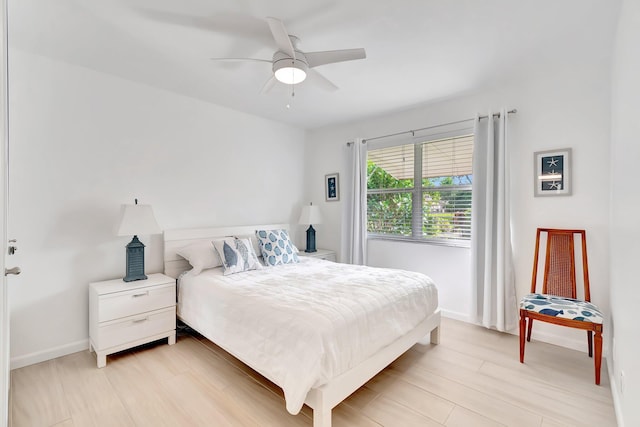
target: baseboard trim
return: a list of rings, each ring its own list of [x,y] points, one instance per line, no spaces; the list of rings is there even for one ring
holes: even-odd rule
[[[444,317],[465,322],[468,323],[473,323],[470,318],[468,314],[461,313],[444,309],[441,308],[441,315]]]
[[[15,357],[10,359],[10,369],[12,370],[42,362],[77,352],[87,350],[89,347],[89,339],[85,339],[79,341],[51,348],[21,356]]]
[[[585,338],[573,338],[562,335],[558,335],[548,331],[534,328],[532,334],[531,341],[538,341],[562,347],[579,351],[585,353],[589,352]],[[442,316],[464,321],[483,327],[483,325],[479,323],[471,321],[469,316],[466,316],[459,313],[449,312],[442,310]],[[519,327],[504,332],[512,335],[519,336]],[[606,344],[603,348],[603,360],[608,360],[609,352]]]
[[[606,361],[607,370],[609,375],[610,386],[616,419],[618,427],[624,427],[624,421],[623,421],[621,404],[619,392],[619,385],[615,378],[615,375],[613,367],[613,363],[610,359],[612,358],[607,358]]]

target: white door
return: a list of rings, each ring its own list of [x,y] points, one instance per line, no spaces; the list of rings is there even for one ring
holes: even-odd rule
[[[7,293],[7,280],[5,274],[5,256],[7,252],[6,215],[7,204],[6,200],[7,194],[6,188],[7,184],[7,168],[6,164],[7,158],[7,116],[7,34],[6,11],[6,0],[0,0],[1,16],[1,28],[2,39],[1,44],[0,82],[0,130],[0,227],[0,252],[0,295],[0,409],[1,413],[0,426],[8,426],[9,402],[9,320]]]

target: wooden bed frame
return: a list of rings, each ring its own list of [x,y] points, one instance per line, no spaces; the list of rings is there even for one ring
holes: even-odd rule
[[[409,332],[350,370],[334,378],[328,383],[316,388],[311,389],[304,402],[313,409],[313,427],[331,427],[331,410],[415,344],[430,334],[430,342],[438,345],[440,338],[440,308]],[[272,224],[230,227],[168,230],[164,231],[164,274],[176,278],[183,272],[191,268],[188,262],[177,254],[176,250],[190,243],[228,236],[252,235],[256,229],[275,229],[279,228],[290,229],[290,224]],[[261,373],[261,369],[251,366],[250,367]],[[241,358],[231,352],[234,357]],[[266,378],[275,383],[272,378]]]

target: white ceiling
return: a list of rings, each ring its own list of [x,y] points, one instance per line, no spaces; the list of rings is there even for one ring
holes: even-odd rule
[[[64,61],[260,116],[306,128],[314,128],[400,110],[483,88],[501,79],[572,64],[588,66],[609,57],[619,8],[619,0],[370,0],[9,0],[9,46]],[[271,75],[270,64],[257,62],[237,63],[214,62],[208,58],[234,56],[270,59],[276,47],[264,18],[268,16],[281,18],[290,32],[300,38],[302,51],[314,51],[365,47],[368,59],[321,66],[315,69],[341,88],[336,93],[319,89],[310,78],[295,87],[295,97],[291,99],[291,87],[279,83],[269,94],[260,94],[261,88]]]

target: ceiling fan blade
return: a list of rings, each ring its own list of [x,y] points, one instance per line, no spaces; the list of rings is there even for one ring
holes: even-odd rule
[[[260,92],[261,94],[265,94],[271,91],[277,81],[274,76],[271,76],[265,83],[262,88]]]
[[[291,41],[288,33],[282,21],[276,18],[271,17],[267,17],[266,19],[269,25],[271,32],[278,47],[278,49],[289,55],[291,58],[295,59],[295,52]]]
[[[308,73],[308,78],[312,79],[314,84],[326,90],[331,92],[336,91],[339,89],[336,85],[321,74],[317,71],[309,68]]]
[[[213,57],[215,58],[210,58],[211,60],[216,61],[232,62],[239,61],[250,61],[263,62],[272,63],[272,60],[261,59],[257,58],[243,58],[237,57],[239,58],[229,57],[225,57],[221,58]]]
[[[322,65],[339,62],[362,59],[366,59],[366,53],[364,48],[359,48],[355,49],[349,49],[329,51],[312,52],[304,53],[310,68]]]

